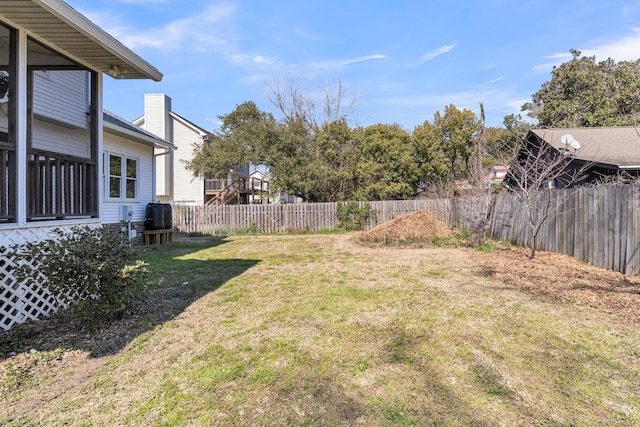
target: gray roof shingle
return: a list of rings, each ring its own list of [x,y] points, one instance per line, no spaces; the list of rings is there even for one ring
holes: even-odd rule
[[[566,146],[561,140],[563,135],[568,134],[580,143],[580,150],[575,150],[569,145],[570,152],[575,152],[575,158],[585,161],[614,166],[621,169],[640,169],[640,127],[599,127],[595,128],[566,128],[536,129],[531,132],[558,150]]]

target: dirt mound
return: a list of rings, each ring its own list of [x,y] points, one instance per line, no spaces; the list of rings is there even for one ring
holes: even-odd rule
[[[421,210],[416,212],[399,216],[390,221],[379,225],[368,231],[362,233],[357,237],[361,240],[371,242],[411,242],[422,241],[437,238],[445,238],[453,235],[452,230],[441,220],[435,214],[428,210]]]

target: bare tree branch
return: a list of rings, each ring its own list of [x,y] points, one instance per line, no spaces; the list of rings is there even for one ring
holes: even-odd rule
[[[530,247],[530,258],[534,259],[537,243],[537,239],[540,229],[555,208],[558,194],[554,188],[570,188],[584,180],[591,163],[575,159],[570,153],[560,152],[540,138],[533,136],[524,143],[516,159],[511,163],[510,168],[505,184],[512,192],[515,198],[520,201],[524,211],[524,220],[529,227]]]

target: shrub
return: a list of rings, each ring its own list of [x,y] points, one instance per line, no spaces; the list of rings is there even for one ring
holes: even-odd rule
[[[17,262],[16,275],[18,280],[30,283],[38,282],[62,303],[78,313],[83,318],[94,324],[112,318],[132,302],[141,299],[145,294],[147,282],[147,271],[143,262],[135,259],[135,250],[116,235],[100,228],[75,226],[68,230],[56,229],[52,231],[55,237],[40,242],[29,242],[14,248]]]
[[[369,219],[373,217],[375,211],[373,211],[369,203],[364,203],[362,207],[360,207],[358,202],[353,201],[345,203],[337,202],[337,208],[338,228],[348,231],[355,231],[362,230]]]

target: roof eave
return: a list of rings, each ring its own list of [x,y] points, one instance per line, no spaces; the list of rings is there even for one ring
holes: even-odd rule
[[[64,23],[70,26],[120,60],[137,72],[120,76],[120,78],[146,78],[156,81],[161,81],[163,76],[161,72],[154,67],[99,27],[65,3],[59,0],[30,0],[35,4],[39,6]],[[104,72],[108,74],[107,64],[99,68]]]
[[[112,134],[134,140],[145,145],[157,148],[162,148],[172,150],[177,149],[174,145],[167,141],[158,139],[139,133],[127,129],[110,122],[104,121],[103,126],[105,131]]]
[[[204,129],[179,115],[173,112],[169,112],[170,116],[186,125],[196,132],[202,137],[208,136],[208,132]]]

